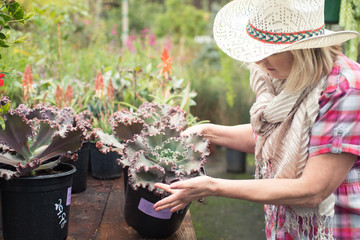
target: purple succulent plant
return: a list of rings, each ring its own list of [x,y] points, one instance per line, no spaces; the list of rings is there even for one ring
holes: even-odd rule
[[[153,103],[143,103],[135,113],[125,109],[117,112],[113,114],[110,120],[113,131],[113,135],[103,134],[99,128],[93,132],[93,141],[97,140],[97,146],[103,152],[115,151],[123,156],[117,162],[124,167],[128,167],[128,181],[131,187],[135,189],[142,187],[160,194],[165,194],[162,190],[154,188],[154,183],[159,182],[170,183],[176,181],[194,177],[204,174],[202,168],[209,153],[209,142],[199,134],[192,134],[188,136],[182,136],[181,133],[187,126],[186,115],[179,107],[174,107],[164,104],[160,105]]]
[[[69,108],[60,110],[55,107],[38,106],[33,109],[28,109],[25,105],[21,105],[14,109],[10,109],[4,116],[5,128],[0,130],[0,176],[7,180],[13,177],[33,175],[37,172],[41,170],[51,169],[61,162],[69,159],[76,160],[78,155],[74,153],[82,146],[85,135],[85,127],[76,121],[76,114]]]

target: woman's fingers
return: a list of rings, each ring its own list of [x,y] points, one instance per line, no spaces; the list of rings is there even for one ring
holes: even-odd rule
[[[209,185],[210,178],[205,176],[201,176],[203,177],[198,177],[182,181],[175,182],[170,185],[161,183],[156,183],[154,186],[157,188],[163,189],[167,192],[171,193],[171,195],[159,201],[154,205],[154,210],[158,211],[169,208],[171,209],[171,213],[182,209],[186,207],[192,200],[200,198],[206,196],[208,191],[206,186]]]
[[[170,212],[172,213],[180,210],[186,207],[187,205],[187,203],[184,203],[180,201],[176,201],[178,200],[168,202],[168,199],[166,198],[162,200],[161,200],[154,205],[154,207],[155,211],[159,211],[170,208]],[[165,200],[167,201],[164,201]]]
[[[174,193],[174,190],[169,186],[171,185],[160,183],[156,183],[155,182],[154,187],[159,188],[165,190],[165,191],[170,193]]]

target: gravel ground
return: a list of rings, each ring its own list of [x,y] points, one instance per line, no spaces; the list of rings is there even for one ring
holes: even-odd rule
[[[192,202],[190,209],[195,230],[198,240],[225,240],[229,239],[240,240],[261,240],[265,239],[264,228],[264,218],[263,205],[245,201],[220,197],[208,197],[204,203]],[[230,179],[241,179],[252,178],[254,170],[252,155],[247,155],[247,167],[245,173],[228,173],[226,170],[226,166],[225,149],[218,147],[208,160],[205,166],[208,176]]]

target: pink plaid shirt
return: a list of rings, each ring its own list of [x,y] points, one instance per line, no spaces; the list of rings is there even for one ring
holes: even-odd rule
[[[327,79],[327,87],[319,99],[320,111],[315,123],[312,128],[309,145],[309,157],[326,153],[332,153],[339,154],[345,152],[357,155],[358,157],[356,162],[344,181],[335,192],[335,213],[333,229],[335,239],[344,239],[348,240],[355,239],[360,239],[360,65],[343,55],[340,55]],[[283,239],[288,240],[297,239],[297,232],[288,233],[281,231],[274,236],[270,229],[266,229],[266,234],[268,239]],[[285,218],[279,214],[279,218],[277,222],[281,224]]]

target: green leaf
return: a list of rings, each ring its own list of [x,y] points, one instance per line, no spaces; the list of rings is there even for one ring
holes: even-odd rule
[[[24,43],[27,38],[25,35],[24,37],[20,37],[15,40],[14,43]]]
[[[0,39],[6,39],[6,35],[0,32]]]
[[[1,18],[4,22],[8,22],[12,20],[11,17],[1,12],[0,13],[0,20]]]
[[[9,12],[11,12],[12,16],[17,20],[25,19],[24,18],[24,13],[22,8],[20,4],[16,2],[14,2],[9,5],[8,6]]]
[[[31,13],[26,13],[24,19],[25,20],[27,20],[33,17],[36,13],[37,12],[29,12]]]
[[[2,129],[5,129],[5,124],[4,119],[0,117],[0,125]]]
[[[10,46],[8,45],[4,42],[6,41],[0,40],[0,47],[6,48]]]
[[[103,70],[104,73],[113,69],[113,67],[111,66],[108,67]]]
[[[10,108],[10,104],[8,103],[5,105],[0,107],[0,115],[2,115],[8,112]]]

